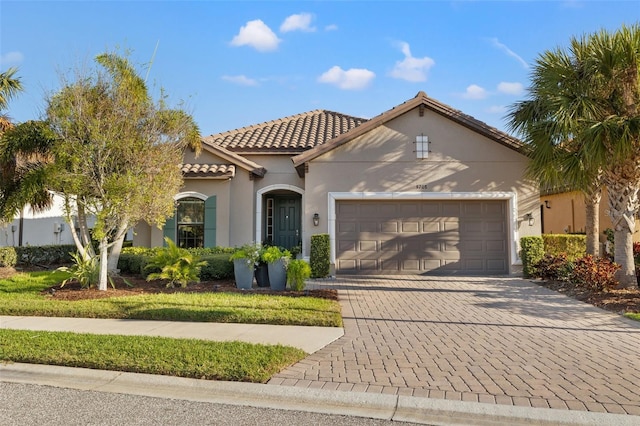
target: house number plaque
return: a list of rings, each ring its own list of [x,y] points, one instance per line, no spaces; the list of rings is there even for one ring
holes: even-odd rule
[[[428,185],[426,184],[416,184],[416,189],[419,190],[423,190],[423,191],[428,189]]]

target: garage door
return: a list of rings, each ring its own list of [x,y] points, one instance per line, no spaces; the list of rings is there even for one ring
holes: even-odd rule
[[[507,201],[341,201],[336,203],[336,268],[338,273],[373,274],[504,274],[508,272]]]

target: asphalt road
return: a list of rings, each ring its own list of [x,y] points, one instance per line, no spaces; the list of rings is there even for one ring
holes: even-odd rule
[[[402,426],[410,423],[292,411],[268,409],[147,397],[131,395],[77,390],[38,385],[0,382],[0,425],[40,426],[69,425],[274,425],[282,426],[291,425]]]

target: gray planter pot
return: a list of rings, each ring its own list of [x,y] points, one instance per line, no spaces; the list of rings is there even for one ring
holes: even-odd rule
[[[268,264],[268,269],[269,281],[271,289],[277,291],[281,291],[285,290],[286,286],[286,271],[283,260],[279,260]]]
[[[242,289],[251,289],[253,284],[254,274],[254,269],[252,265],[248,265],[245,259],[236,259],[233,261],[234,265],[234,274],[237,288]]]

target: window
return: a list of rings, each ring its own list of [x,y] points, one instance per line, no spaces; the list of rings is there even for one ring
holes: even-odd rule
[[[418,159],[423,159],[428,158],[429,148],[429,143],[428,136],[422,134],[416,137],[416,155]]]
[[[204,247],[204,226],[205,202],[197,198],[189,197],[178,201],[176,221],[177,223],[177,245],[182,248],[189,248]]]

